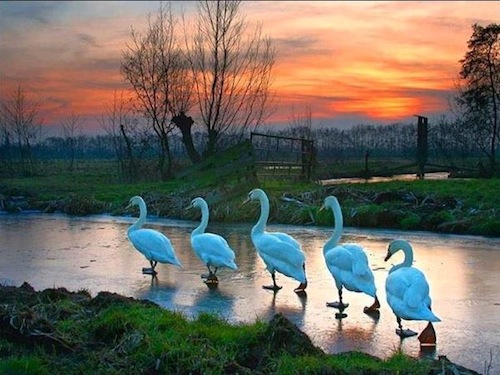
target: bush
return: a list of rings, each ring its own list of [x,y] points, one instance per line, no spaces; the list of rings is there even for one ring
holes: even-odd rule
[[[410,213],[409,215],[404,218],[401,222],[401,228],[405,230],[417,230],[420,228],[420,224],[421,220],[420,216],[414,213]]]
[[[93,197],[84,195],[78,195],[72,194],[66,199],[65,199],[62,205],[62,211],[67,214],[83,216],[84,215],[96,214],[105,211],[106,204],[98,201]]]

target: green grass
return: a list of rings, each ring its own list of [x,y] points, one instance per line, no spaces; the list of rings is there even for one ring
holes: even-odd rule
[[[494,178],[492,179],[457,179],[435,180],[399,181],[354,184],[354,187],[364,191],[371,191],[404,190],[411,191],[418,194],[425,195],[431,195],[439,198],[452,197],[461,201],[469,207],[479,209],[498,209],[500,206],[500,178]]]
[[[3,302],[0,306],[0,374],[139,374],[143,373],[188,374],[254,373],[269,374],[425,374],[429,373],[431,363],[410,358],[401,353],[395,353],[386,361],[358,352],[328,355],[312,345],[311,341],[285,318],[279,315],[269,322],[233,325],[214,315],[202,314],[193,320],[189,320],[179,313],[167,311],[149,302],[140,302],[104,292],[93,298],[84,293],[71,293],[61,288],[35,292],[27,285],[17,288],[0,286],[0,296]],[[23,324],[11,326],[8,322],[20,322],[22,318]],[[33,332],[44,332],[42,336],[33,336]]]
[[[261,187],[269,194],[271,206],[270,223],[332,225],[331,212],[318,213],[325,195],[334,194],[339,198],[344,215],[344,225],[350,226],[415,230],[426,230],[449,233],[461,233],[500,236],[500,178],[398,181],[320,186],[312,182],[295,182],[283,180],[259,180],[252,176],[242,176],[241,171],[231,174],[227,167],[220,171],[204,167],[193,168],[181,178],[169,181],[122,183],[110,172],[111,166],[107,163],[92,162],[82,166],[73,172],[55,168],[43,175],[27,178],[8,178],[0,181],[0,200],[4,195],[6,209],[16,212],[19,208],[16,202],[11,203],[9,197],[24,196],[26,201],[22,209],[31,208],[48,212],[61,211],[69,214],[82,215],[104,212],[120,215],[137,213],[124,210],[133,195],[141,195],[145,198],[150,214],[179,219],[198,219],[198,212],[184,210],[192,198],[199,196],[205,197],[211,209],[211,220],[222,222],[254,222],[258,215],[259,205],[250,204],[240,207],[251,188]],[[227,155],[229,162],[234,164],[234,152]],[[377,198],[385,194],[392,197],[381,200]],[[219,161],[224,166],[224,158]]]

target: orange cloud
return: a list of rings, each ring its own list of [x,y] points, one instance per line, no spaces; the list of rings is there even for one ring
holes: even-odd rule
[[[473,22],[484,24],[496,22],[500,11],[500,2],[400,1],[329,1],[248,1],[242,3],[242,9],[249,23],[262,23],[264,33],[271,36],[277,51],[274,86],[279,101],[271,122],[288,122],[291,107],[309,106],[315,119],[335,124],[338,118],[348,119],[353,126],[358,119],[377,121],[407,118],[415,113],[436,113],[448,111],[448,100],[454,89],[454,82],[459,70],[459,61],[465,53]],[[22,83],[44,100],[44,116],[46,123],[56,124],[74,111],[87,118],[86,127],[97,127],[97,118],[116,91],[126,87],[119,71],[121,52],[130,40],[130,25],[139,30],[145,27],[147,13],[157,10],[158,2],[0,2],[1,97]],[[174,7],[187,6],[190,14],[195,5],[190,2],[174,2]]]

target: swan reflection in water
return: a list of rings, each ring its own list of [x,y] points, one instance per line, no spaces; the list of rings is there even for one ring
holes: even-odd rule
[[[175,297],[179,292],[178,286],[174,283],[169,282],[160,280],[159,276],[153,275],[150,281],[149,285],[145,285],[141,288],[137,290],[137,298],[141,300],[147,300],[152,301],[160,306],[171,310],[174,306],[174,301]]]
[[[204,313],[208,312],[227,320],[231,320],[233,313],[235,298],[234,296],[223,291],[219,288],[210,288],[206,289],[200,289],[193,300],[192,307],[194,314]]]
[[[277,300],[277,298],[282,297],[277,294],[280,294],[275,292],[270,297],[270,302],[267,308],[261,310],[256,319],[263,321],[270,321],[275,315],[280,313],[285,316],[297,326],[300,328],[305,324],[305,316],[307,305],[307,295],[305,292],[296,294],[296,298],[287,297],[283,300]]]

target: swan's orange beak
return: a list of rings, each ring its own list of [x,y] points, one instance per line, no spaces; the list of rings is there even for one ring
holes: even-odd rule
[[[392,255],[392,253],[388,250],[387,254],[384,260],[384,261],[388,261]]]

